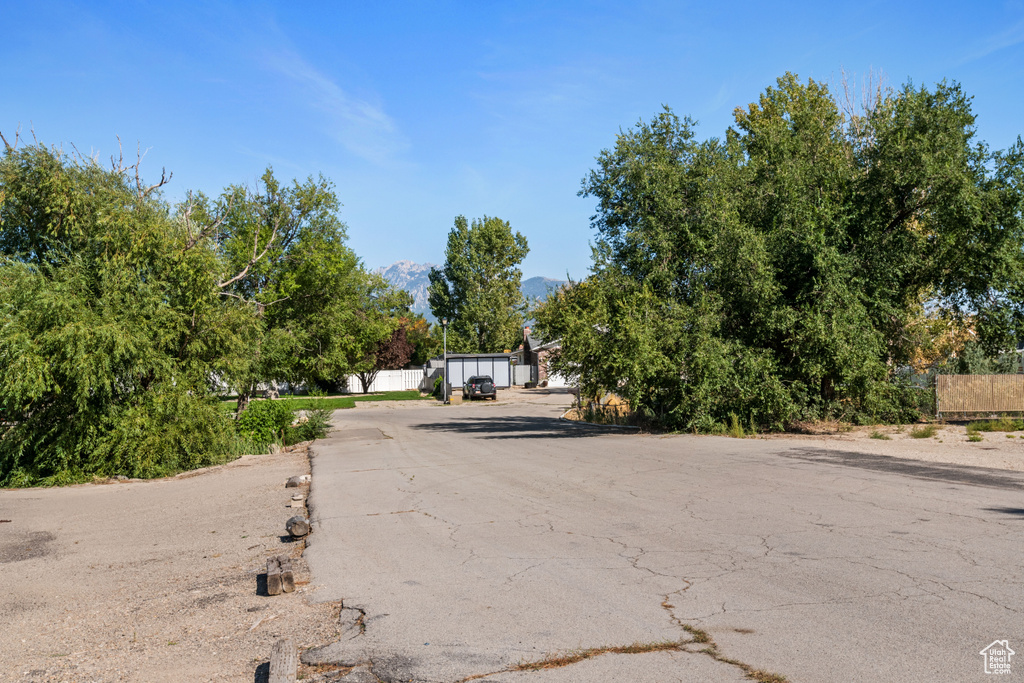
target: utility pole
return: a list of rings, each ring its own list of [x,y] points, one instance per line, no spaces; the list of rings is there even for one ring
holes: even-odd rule
[[[448,394],[447,359],[446,336],[446,330],[448,322],[448,318],[442,318],[441,321],[443,332],[443,363],[442,380],[443,402],[448,405]]]

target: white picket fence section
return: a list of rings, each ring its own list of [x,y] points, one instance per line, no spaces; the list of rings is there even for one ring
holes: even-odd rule
[[[381,370],[369,387],[370,392],[401,391],[422,389],[424,374],[423,369],[414,369],[410,370]],[[362,393],[362,385],[357,374],[353,374],[348,377],[347,388],[343,393]]]

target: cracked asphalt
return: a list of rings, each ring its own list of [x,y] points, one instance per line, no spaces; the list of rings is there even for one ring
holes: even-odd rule
[[[335,644],[304,655],[305,660],[367,666],[380,681],[536,681],[729,682],[747,680],[741,668],[701,653],[702,644],[639,654],[605,654],[560,668],[517,672],[518,666],[586,649],[693,640],[686,627],[708,632],[722,656],[793,681],[986,681],[980,649],[1001,638],[1019,651],[1024,642],[1024,476],[1015,472],[923,463],[825,448],[814,442],[627,433],[559,421],[567,396],[552,395],[535,404],[383,405],[336,412],[337,432],[314,445],[311,509],[315,528],[306,551],[319,600],[344,600],[342,639]],[[1012,664],[1019,681],[1023,662]]]

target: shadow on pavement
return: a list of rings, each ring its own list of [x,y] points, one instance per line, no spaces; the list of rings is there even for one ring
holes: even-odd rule
[[[413,429],[470,434],[482,439],[524,439],[547,438],[586,438],[628,431],[612,426],[577,425],[555,418],[519,416],[501,417],[459,418],[447,421],[410,425]]]
[[[983,508],[985,511],[1002,513],[1005,514],[1020,517],[1024,520],[1024,508],[998,507],[992,507],[990,508]]]
[[[1024,490],[1024,477],[1018,472],[954,464],[926,462],[860,452],[813,448],[795,448],[780,452],[777,455],[814,462],[821,462],[869,470],[893,473],[929,480],[1014,490]],[[999,512],[1008,512],[1008,509],[1000,509]]]

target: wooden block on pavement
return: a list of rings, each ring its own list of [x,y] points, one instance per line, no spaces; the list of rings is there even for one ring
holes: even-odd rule
[[[279,555],[278,559],[280,567],[281,585],[283,592],[293,592],[295,587],[294,578],[291,559],[285,555]]]
[[[271,557],[267,559],[267,589],[268,595],[279,595],[282,591],[282,580],[280,563],[278,557]]]
[[[291,639],[286,638],[277,641],[273,647],[270,662],[269,683],[296,683],[298,660],[297,646]]]

